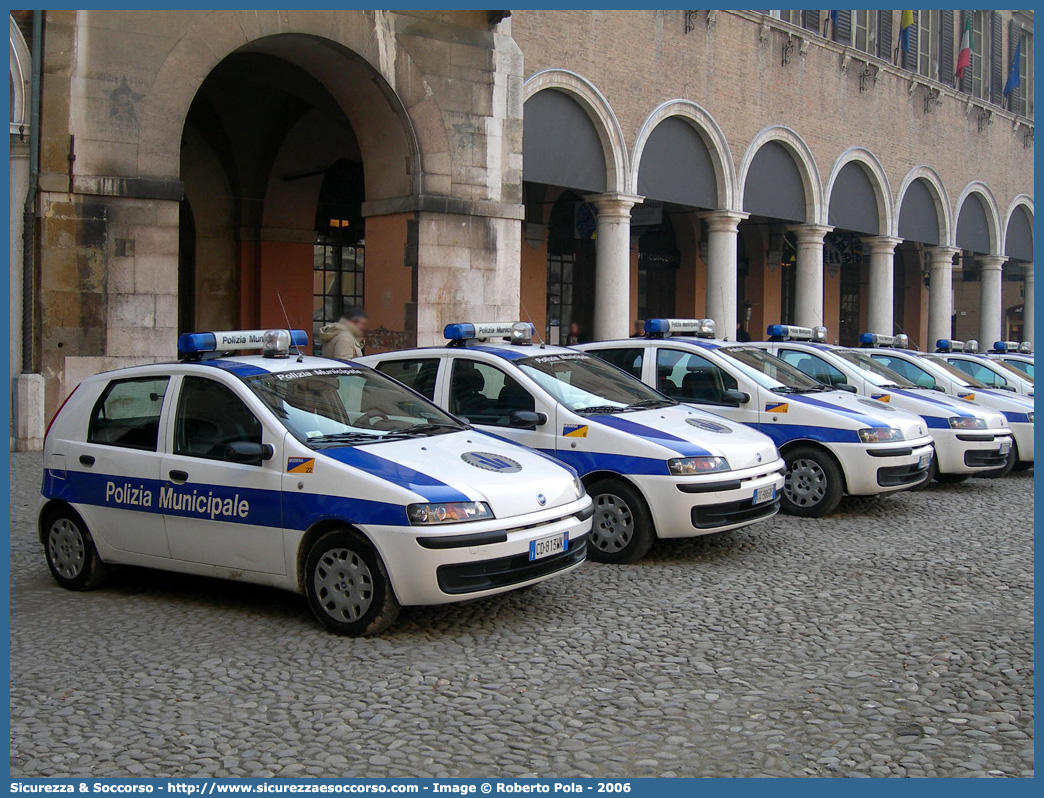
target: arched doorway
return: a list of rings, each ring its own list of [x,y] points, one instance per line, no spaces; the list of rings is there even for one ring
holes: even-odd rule
[[[364,204],[410,195],[415,177],[408,172],[412,142],[409,127],[392,91],[368,64],[341,46],[311,36],[288,34],[259,39],[224,58],[203,81],[186,115],[181,148],[181,172],[185,194],[182,231],[180,236],[179,321],[180,330],[293,325],[309,330],[313,341],[320,325],[335,320],[348,305],[366,306],[376,326],[399,332],[416,329],[416,251],[409,262],[408,225],[385,217],[364,215]],[[370,280],[364,278],[366,261],[375,259],[392,268],[378,268]]]

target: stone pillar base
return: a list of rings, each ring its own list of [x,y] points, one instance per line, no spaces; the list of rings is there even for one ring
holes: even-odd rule
[[[14,422],[11,446],[11,451],[42,451],[45,428],[44,411],[45,382],[41,374],[21,374],[15,378],[13,416]]]

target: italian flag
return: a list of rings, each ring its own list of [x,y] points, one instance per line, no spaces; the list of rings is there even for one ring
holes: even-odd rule
[[[965,22],[960,44],[960,48],[956,65],[956,75],[958,83],[962,80],[965,70],[970,66],[971,58],[972,23],[971,16],[971,12],[965,12]]]

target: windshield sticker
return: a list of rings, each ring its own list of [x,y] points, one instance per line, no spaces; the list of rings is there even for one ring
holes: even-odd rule
[[[557,354],[531,357],[531,362],[536,363],[549,363],[567,361],[579,361],[591,359],[588,355],[580,353],[569,353],[567,354]]]
[[[520,463],[510,458],[504,456],[486,452],[467,452],[460,455],[465,463],[484,470],[501,473],[514,473],[520,471],[522,467]]]
[[[314,473],[315,458],[296,457],[290,457],[287,462],[287,473]]]
[[[562,434],[566,437],[581,438],[586,438],[588,433],[588,426],[586,425],[569,424],[563,426]]]
[[[771,413],[787,413],[789,409],[789,404],[786,402],[768,402],[765,406],[765,411]]]

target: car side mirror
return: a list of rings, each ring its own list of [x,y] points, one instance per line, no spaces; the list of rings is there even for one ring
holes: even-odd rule
[[[750,396],[745,392],[733,389],[729,389],[722,392],[722,399],[724,403],[736,406],[748,403],[750,400]]]
[[[270,444],[259,443],[244,441],[237,441],[228,444],[225,450],[225,456],[228,461],[233,462],[258,465],[272,458],[275,452],[274,447]]]
[[[534,429],[538,426],[546,425],[548,419],[546,414],[539,412],[520,410],[515,410],[510,413],[509,418],[509,423],[511,427],[518,428],[525,428]]]
[[[847,383],[836,383],[833,387],[839,390],[851,393],[856,393],[858,392],[855,386]]]

